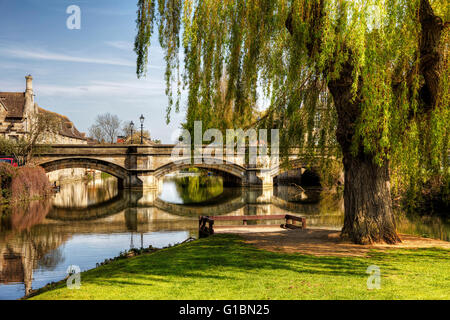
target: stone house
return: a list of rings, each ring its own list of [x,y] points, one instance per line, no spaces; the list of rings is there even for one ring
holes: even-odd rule
[[[87,144],[87,140],[84,133],[79,132],[71,121],[66,117],[39,107],[35,102],[32,84],[33,77],[29,74],[26,78],[26,92],[0,92],[0,137],[17,140],[27,135],[31,127],[31,123],[33,116],[39,113],[53,113],[60,121],[60,126],[58,134],[48,134],[42,139],[41,143],[63,144]]]

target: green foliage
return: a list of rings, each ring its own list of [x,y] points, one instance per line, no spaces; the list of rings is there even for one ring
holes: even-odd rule
[[[36,155],[47,151],[52,147],[45,145],[36,145],[37,141],[33,141],[28,137],[22,137],[17,140],[13,140],[0,137],[0,155],[10,155],[15,157],[18,159],[19,163],[23,163],[27,161],[32,155]]]
[[[105,172],[101,172],[100,177],[101,175],[101,179],[107,179],[112,177],[114,177],[109,174]]]
[[[13,178],[15,177],[17,173],[17,169],[9,164],[4,163],[0,163],[0,202],[3,202],[4,200],[8,201],[11,196],[11,186]]]
[[[14,156],[17,158],[26,156],[26,143],[24,139],[22,138],[17,141],[0,137],[0,154],[3,155],[9,155]]]
[[[180,86],[188,87],[186,128],[192,130],[194,120],[203,120],[203,130],[213,127],[220,129],[256,125],[260,127],[281,129],[281,146],[300,146],[299,152],[303,154],[313,149],[320,149],[324,160],[331,155],[341,157],[335,136],[337,125],[337,112],[326,84],[338,78],[344,63],[350,62],[353,67],[353,100],[357,96],[361,99],[360,116],[352,120],[356,133],[353,138],[353,151],[358,152],[361,147],[381,165],[389,160],[394,174],[393,182],[396,191],[412,192],[434,177],[440,176],[445,186],[450,179],[448,161],[450,113],[449,104],[448,27],[444,28],[440,45],[444,53],[437,100],[431,112],[420,112],[425,108],[419,91],[425,80],[419,68],[421,27],[419,13],[420,5],[429,1],[421,0],[262,0],[246,1],[224,0],[159,0],[157,6],[159,14],[155,14],[155,0],[140,0],[137,23],[136,52],[138,56],[138,76],[144,76],[153,25],[158,24],[160,45],[165,49],[167,66],[166,77],[169,102],[167,112],[168,120],[173,106],[172,84],[177,83],[178,98],[175,104],[178,110]],[[450,20],[450,8],[445,0],[430,1],[434,11],[444,22]],[[181,82],[178,54],[181,48],[184,52],[184,68]],[[260,113],[258,106],[262,101],[269,103],[260,121],[256,120]],[[287,24],[293,29],[288,31]]]
[[[175,182],[177,190],[183,200],[183,203],[187,204],[198,203],[202,203],[211,199],[219,195],[223,192],[223,185],[221,177],[211,176],[195,175],[197,176],[193,176],[181,177],[175,178]],[[197,172],[195,171],[190,171],[197,168],[190,168],[188,172]]]

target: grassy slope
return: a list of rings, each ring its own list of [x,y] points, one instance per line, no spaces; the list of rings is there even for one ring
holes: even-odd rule
[[[69,290],[63,285],[34,297],[34,299],[450,299],[450,251],[442,249],[421,249],[411,250],[401,249],[384,253],[372,251],[367,258],[316,257],[308,255],[277,253],[265,251],[243,243],[237,236],[227,235],[215,235],[215,236],[163,250],[150,254],[118,261],[81,274],[82,287],[78,290]],[[366,284],[368,276],[365,272],[368,266],[374,264],[381,268],[381,290],[368,290]]]

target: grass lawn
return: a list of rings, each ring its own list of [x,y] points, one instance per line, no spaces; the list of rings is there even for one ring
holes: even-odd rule
[[[443,249],[403,249],[384,251],[371,251],[366,258],[348,257],[320,257],[298,254],[276,253],[258,249],[245,243],[236,235],[214,235],[214,236],[163,250],[154,253],[117,261],[81,274],[81,289],[68,290],[63,282],[54,289],[33,297],[32,299],[279,299],[450,299],[450,251]],[[378,265],[381,271],[381,289],[368,291],[366,268],[371,265]]]

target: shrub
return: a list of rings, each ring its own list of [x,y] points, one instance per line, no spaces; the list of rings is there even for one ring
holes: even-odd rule
[[[16,176],[12,179],[11,188],[11,200],[20,200],[31,199],[36,197],[43,196],[47,195],[51,190],[51,186],[47,176],[43,168],[39,167],[22,167],[17,170]]]
[[[27,166],[25,167],[15,168],[8,164],[0,163],[0,172],[1,184],[0,201],[6,200],[13,201],[31,199],[37,197],[44,196],[50,193],[51,189],[50,183],[43,168],[39,167],[31,167]]]
[[[11,184],[13,179],[16,175],[17,171],[18,170],[9,164],[5,163],[0,163],[0,180],[1,178],[0,186],[1,190],[0,195],[0,202],[4,200],[5,199],[9,199],[11,195]]]

